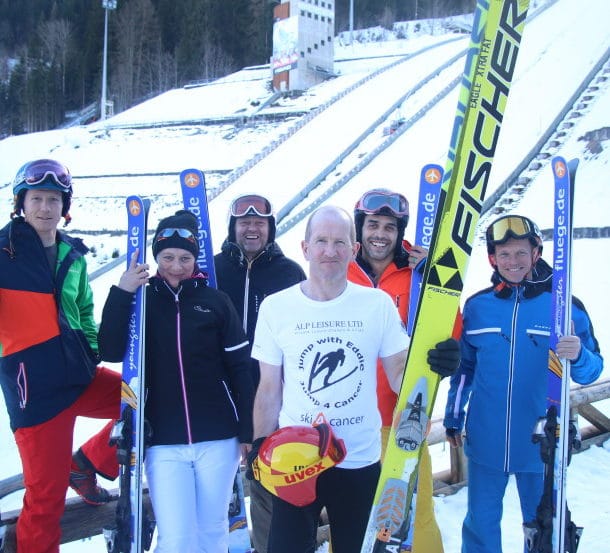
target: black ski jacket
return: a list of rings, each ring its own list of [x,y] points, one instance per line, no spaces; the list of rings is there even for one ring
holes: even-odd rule
[[[305,280],[306,276],[303,270],[299,264],[285,256],[276,242],[269,243],[256,258],[250,261],[246,258],[240,248],[235,243],[225,240],[220,253],[214,256],[214,260],[217,279],[219,289],[225,292],[231,299],[241,319],[251,346],[253,342],[255,328],[261,302],[267,296]],[[252,366],[253,376],[256,386],[259,380],[259,373],[258,362],[253,359]]]
[[[225,439],[237,436],[241,443],[252,443],[252,412],[254,391],[250,370],[249,346],[236,311],[226,294],[208,287],[206,279],[200,276],[182,281],[178,290],[173,290],[161,277],[152,277],[146,289],[146,316],[145,339],[146,394],[145,414],[152,428],[152,445],[183,444]],[[98,336],[100,352],[103,359],[114,362],[122,360],[127,346],[130,305],[134,295],[113,285],[105,304]]]

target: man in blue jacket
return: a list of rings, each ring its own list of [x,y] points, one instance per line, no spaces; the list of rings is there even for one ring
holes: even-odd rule
[[[536,224],[526,217],[510,215],[499,218],[487,228],[486,237],[489,260],[493,269],[492,286],[476,293],[466,301],[463,313],[463,331],[461,341],[461,365],[451,380],[444,421],[448,439],[453,447],[461,446],[466,406],[469,401],[464,444],[468,460],[468,510],[462,528],[462,553],[502,553],[501,534],[502,502],[509,475],[515,474],[524,523],[533,520],[542,494],[543,470],[539,445],[532,443],[531,436],[537,419],[546,412],[551,303],[551,267],[541,259],[542,239]],[[581,301],[573,297],[573,335],[561,337],[556,352],[558,356],[571,361],[571,376],[577,383],[586,384],[598,378],[604,366],[588,315]]]
[[[252,346],[259,308],[262,301],[266,296],[289,287],[305,279],[305,273],[299,264],[284,255],[275,240],[275,219],[270,202],[265,197],[254,194],[245,194],[234,199],[230,208],[228,230],[228,235],[222,246],[221,252],[215,256],[214,260],[219,289],[228,294],[243,322],[243,327]],[[271,517],[271,496],[256,480],[250,483],[250,511],[252,522],[252,541],[257,553],[267,553],[267,542]],[[252,375],[256,389],[259,381],[259,368],[258,361],[252,359]]]

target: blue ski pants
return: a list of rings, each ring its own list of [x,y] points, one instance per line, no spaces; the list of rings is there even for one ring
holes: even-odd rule
[[[496,470],[469,460],[468,465],[468,510],[462,528],[462,553],[502,553],[501,526],[503,507],[503,500],[509,477],[508,473]],[[535,518],[536,510],[541,497],[543,486],[543,473],[519,472],[515,474],[522,515],[524,523]]]

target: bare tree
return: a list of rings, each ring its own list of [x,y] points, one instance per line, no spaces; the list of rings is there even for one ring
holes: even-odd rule
[[[393,9],[389,6],[385,6],[379,21],[379,24],[386,29],[391,30],[396,19]]]
[[[62,94],[66,95],[66,78],[67,64],[73,48],[72,31],[72,26],[69,21],[62,19],[55,19],[48,21],[44,21],[39,24],[38,33],[42,47],[42,54],[43,60],[52,66],[56,66],[60,69],[61,75],[61,88]]]
[[[201,62],[202,73],[201,78],[205,80],[213,79],[225,75],[233,70],[234,63],[231,57],[220,47],[212,43],[206,39],[203,46],[203,56]]]
[[[174,56],[167,52],[163,51],[160,38],[154,48],[148,52],[148,63],[145,64],[145,68],[142,77],[142,93],[147,97],[160,93],[177,86],[177,64]]]
[[[117,99],[119,110],[130,106],[136,100],[146,95],[148,79],[143,78],[144,74],[149,73],[148,65],[154,56],[152,55],[159,47],[160,34],[158,20],[151,0],[134,0],[117,13],[114,26],[113,41],[115,45],[114,68],[110,71],[113,76],[110,88]]]

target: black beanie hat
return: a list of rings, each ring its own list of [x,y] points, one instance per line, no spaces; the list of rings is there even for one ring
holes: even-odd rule
[[[152,248],[153,255],[155,259],[160,251],[167,248],[178,248],[186,250],[190,252],[197,258],[199,254],[198,227],[198,222],[196,216],[189,211],[185,210],[179,210],[173,215],[162,219],[159,223],[154,236]],[[165,229],[186,229],[193,235],[194,240],[180,236],[178,233],[174,233],[170,236],[158,240],[158,235]]]

